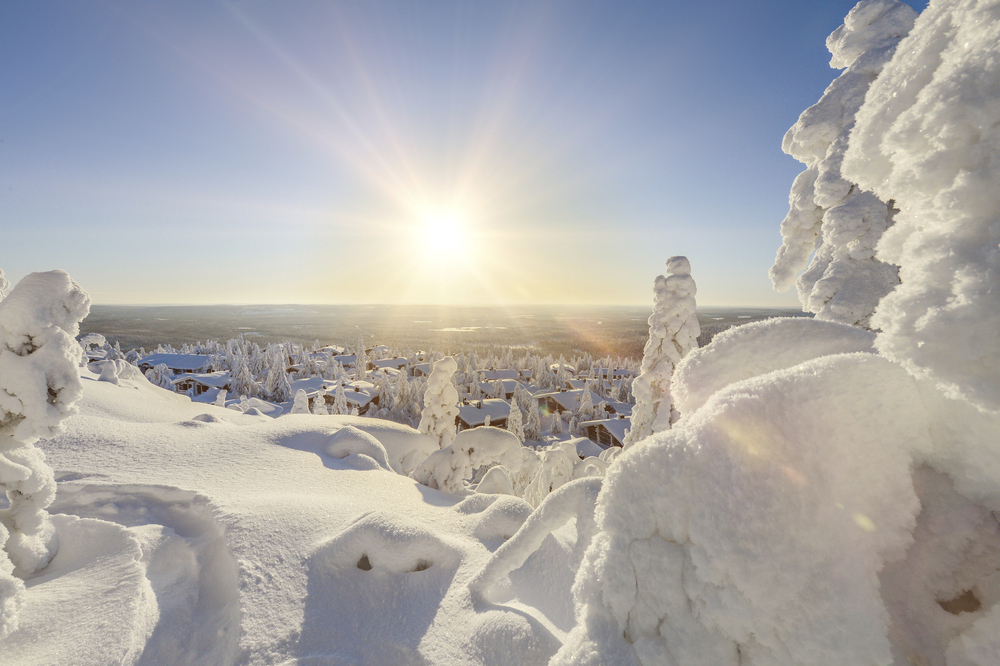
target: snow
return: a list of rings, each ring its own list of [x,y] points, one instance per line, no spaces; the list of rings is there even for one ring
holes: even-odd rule
[[[770,273],[775,288],[781,292],[790,287],[797,273],[805,269],[795,282],[803,309],[822,319],[866,327],[878,302],[898,284],[897,267],[875,257],[876,243],[893,220],[893,211],[886,201],[860,189],[841,174],[841,167],[856,113],[863,103],[866,91],[891,57],[899,41],[913,26],[915,11],[898,0],[864,0],[852,9],[842,25],[826,39],[831,56],[831,68],[846,68],[815,105],[804,111],[783,139],[783,150],[808,166],[794,181],[789,198],[790,210],[781,227],[783,242]]]
[[[687,353],[696,348],[700,329],[695,312],[696,285],[690,274],[691,267],[687,257],[675,256],[666,261],[667,276],[659,275],[654,282],[654,300],[653,311],[648,320],[649,334],[644,351],[640,373],[633,382],[633,393],[635,397],[635,407],[630,415],[631,427],[624,441],[626,448],[654,433],[668,429],[680,416],[674,404],[671,392],[671,382],[675,367]]]
[[[997,159],[1000,136],[1000,108],[997,104],[1000,69],[995,53],[1000,34],[996,2],[932,1],[883,74],[874,82],[852,133],[843,168],[849,176],[884,199],[894,199],[900,211],[878,246],[878,258],[900,265],[901,285],[881,303],[871,325],[882,330],[876,342],[879,351],[919,376],[929,378],[950,395],[967,399],[985,409],[1000,410],[1000,166]]]
[[[673,391],[681,414],[692,413],[698,409],[716,392],[735,382],[797,365],[810,359],[834,354],[856,352],[874,352],[874,334],[854,327],[830,322],[798,317],[794,318],[774,318],[730,329],[716,336],[710,345],[693,351],[681,361],[675,372]]]
[[[734,328],[694,351],[694,286],[687,259],[674,256],[659,279],[633,424],[659,422],[623,450],[553,433],[527,447],[511,432],[485,426],[456,433],[456,359],[444,358],[429,373],[420,430],[383,420],[307,413],[309,395],[327,390],[319,378],[289,386],[284,370],[288,350],[274,347],[274,391],[296,391],[296,409],[245,396],[226,407],[196,402],[153,385],[133,366],[112,356],[84,367],[82,347],[73,340],[90,299],[63,271],[31,274],[0,301],[0,480],[11,504],[0,515],[0,663],[283,665],[411,664],[466,665],[791,666],[821,664],[916,666],[996,666],[1000,661],[1000,417],[997,159],[1000,134],[1000,1],[934,0],[910,31],[909,10],[890,0],[863,0],[828,41],[834,66],[848,69],[789,135],[794,149],[828,161],[801,177],[803,212],[815,217],[813,245],[821,262],[841,251],[831,202],[840,187],[857,203],[865,186],[900,210],[877,245],[877,260],[898,265],[904,282],[881,301],[866,331],[833,307],[816,318],[775,319]],[[342,382],[336,381],[338,409],[347,411]]]

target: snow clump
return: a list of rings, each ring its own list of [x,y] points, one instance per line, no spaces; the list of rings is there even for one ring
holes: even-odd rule
[[[459,432],[449,446],[431,454],[412,474],[415,480],[426,486],[454,494],[464,494],[468,492],[465,487],[465,481],[471,479],[475,470],[483,466],[503,465],[509,476],[520,473],[522,460],[522,446],[516,436],[506,430],[485,426]]]
[[[899,283],[897,267],[875,257],[876,243],[893,220],[892,196],[879,199],[842,176],[841,165],[855,117],[865,98],[866,92],[892,56],[900,39],[911,30],[917,13],[898,0],[863,0],[850,11],[843,24],[826,39],[831,56],[831,67],[847,69],[826,90],[820,101],[805,111],[784,137],[782,149],[808,167],[795,179],[789,196],[790,210],[781,226],[783,242],[769,274],[776,290],[788,290],[799,271],[805,270],[795,282],[802,307],[822,319],[866,327],[878,302]]]

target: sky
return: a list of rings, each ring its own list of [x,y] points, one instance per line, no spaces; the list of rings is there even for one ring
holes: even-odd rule
[[[12,282],[35,270],[67,269],[98,304],[327,303],[483,304],[645,304],[668,256],[687,255],[702,306],[798,306],[794,293],[774,293],[766,273],[781,242],[779,230],[792,180],[805,167],[780,151],[782,135],[840,72],[830,68],[824,42],[855,3],[841,0],[677,1],[319,1],[0,2],[0,267]]]

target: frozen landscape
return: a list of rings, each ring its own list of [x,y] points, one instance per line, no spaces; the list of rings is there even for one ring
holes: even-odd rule
[[[665,257],[665,274],[651,277],[653,297],[641,351],[626,332],[636,329],[631,310],[616,312],[611,335],[594,314],[526,313],[550,320],[507,334],[512,315],[395,313],[383,332],[355,320],[329,335],[312,319],[294,334],[267,329],[275,308],[229,310],[199,339],[154,330],[163,311],[94,308],[86,289],[63,271],[33,272],[11,285],[0,270],[0,515],[0,664],[373,666],[390,664],[570,666],[999,666],[1000,648],[1000,1],[934,0],[919,14],[898,0],[861,0],[826,41],[837,77],[785,136],[782,148],[806,167],[793,183],[771,279],[777,290],[795,288],[805,316],[768,317],[696,310],[698,267],[683,256]]]

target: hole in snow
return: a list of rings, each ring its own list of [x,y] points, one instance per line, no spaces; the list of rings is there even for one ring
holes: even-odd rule
[[[938,603],[945,611],[954,615],[970,612],[976,612],[982,607],[982,603],[976,596],[972,590],[967,590],[954,598],[949,600],[939,600]]]
[[[431,566],[432,562],[422,559],[418,561],[414,570],[415,572],[427,570]]]
[[[359,560],[357,564],[358,568],[364,571],[369,571],[372,569],[372,565],[367,555],[368,554],[363,554]]]

